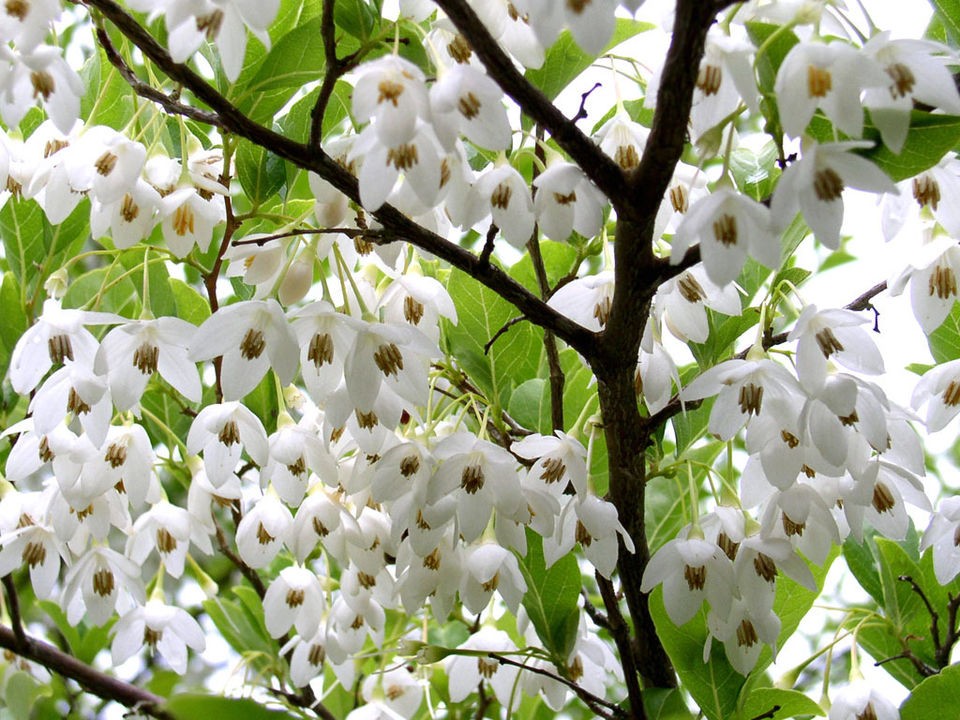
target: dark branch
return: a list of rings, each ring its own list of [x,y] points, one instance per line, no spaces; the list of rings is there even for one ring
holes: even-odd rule
[[[638,668],[630,633],[630,629],[625,620],[619,606],[619,602],[611,580],[607,579],[597,572],[595,576],[607,613],[607,626],[615,642],[623,669],[625,681],[632,709],[640,708],[634,713],[638,717],[645,717],[642,694],[639,682]]]
[[[489,74],[532,120],[549,132],[557,143],[611,201],[619,213],[630,213],[633,200],[620,167],[609,157],[549,100],[517,70],[513,63],[465,0],[437,0],[437,4],[448,16],[463,36],[469,39],[472,48],[485,66]]]
[[[89,692],[98,697],[118,703],[161,720],[173,720],[173,716],[161,709],[164,699],[136,686],[100,672],[70,655],[47,643],[24,635],[21,641],[9,627],[0,625],[0,646],[24,658],[38,663],[49,670],[76,682]]]
[[[309,145],[319,150],[322,138],[322,122],[328,105],[338,80],[346,73],[353,69],[361,57],[358,53],[354,53],[342,59],[337,58],[336,30],[334,12],[335,0],[324,0],[321,17],[321,36],[324,44],[325,66],[325,73],[316,102],[311,114],[311,124],[309,140]]]
[[[510,319],[499,328],[496,332],[484,345],[484,354],[487,355],[492,347],[500,337],[504,335],[509,329],[527,319],[523,316],[519,316]]]
[[[166,50],[141,26],[113,0],[83,0],[87,6],[98,10],[108,19],[171,79],[188,89],[217,114],[221,127],[262,147],[268,148],[278,156],[301,168],[317,173],[354,202],[360,204],[358,180],[322,150],[292,140],[252,121],[208,83],[188,67],[173,61]],[[394,207],[385,205],[372,214],[383,227],[378,243],[406,241],[462,270],[513,304],[531,321],[551,330],[589,359],[595,352],[595,334],[556,311],[494,265],[482,263],[478,256],[415,223]],[[590,160],[595,164],[599,161],[594,157]]]

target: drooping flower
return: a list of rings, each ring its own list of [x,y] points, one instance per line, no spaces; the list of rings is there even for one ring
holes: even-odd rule
[[[158,600],[150,600],[144,605],[136,607],[123,615],[114,628],[114,638],[111,645],[112,664],[118,665],[134,655],[145,646],[160,653],[175,672],[182,675],[187,670],[187,647],[201,653],[206,647],[205,636],[198,622],[184,609],[166,604]]]
[[[313,571],[297,566],[290,566],[282,570],[279,575],[269,586],[263,600],[265,624],[271,637],[280,637],[294,627],[301,637],[312,637],[318,630],[325,605],[323,591],[317,576]]]
[[[259,418],[246,407],[237,401],[205,406],[195,417],[187,437],[187,450],[192,455],[203,453],[204,468],[212,485],[217,488],[227,482],[233,474],[244,449],[258,465],[265,465],[269,456],[266,432]]]
[[[537,191],[534,201],[534,207],[539,226],[545,236],[556,241],[565,241],[574,230],[582,236],[590,238],[598,233],[601,225],[604,197],[590,182],[578,166],[565,162],[554,162],[532,182]]]

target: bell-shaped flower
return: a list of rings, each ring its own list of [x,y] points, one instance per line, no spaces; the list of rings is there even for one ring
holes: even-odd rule
[[[407,539],[400,542],[397,558],[398,583],[397,590],[403,607],[411,614],[423,609],[428,597],[434,617],[446,619],[452,610],[464,570],[462,562],[462,546],[454,541],[451,529],[430,552],[422,553],[415,550]]]
[[[361,326],[360,322],[337,310],[327,302],[320,300],[307,305],[292,314],[292,327],[298,342],[302,376],[307,390],[313,400],[318,403],[325,403],[330,393],[334,391],[343,379],[344,360],[354,339],[354,334]]]
[[[593,275],[588,275],[574,280],[557,289],[548,301],[548,305],[590,330],[599,331],[605,327],[610,315],[614,290],[614,272],[606,270]]]
[[[793,329],[788,336],[788,340],[798,340],[796,360],[798,377],[801,383],[808,391],[816,393],[822,388],[827,376],[828,360],[833,360],[853,371],[874,375],[884,373],[883,358],[870,336],[861,326],[869,322],[868,318],[852,311],[840,309],[829,309],[818,311],[815,304],[805,306]]]
[[[328,554],[343,565],[348,561],[347,544],[358,545],[362,544],[361,530],[355,518],[337,495],[330,495],[322,487],[315,487],[299,506],[286,542],[291,551],[298,561],[302,563],[321,545]]]
[[[621,542],[627,552],[634,552],[635,548],[632,539],[619,521],[616,506],[590,494],[570,498],[557,520],[555,536],[544,538],[544,558],[548,567],[573,549],[574,544],[579,543],[586,557],[601,575],[609,579],[616,567],[619,555],[619,546]]]
[[[42,313],[35,323],[20,337],[15,346],[11,357],[10,374],[11,385],[18,394],[26,395],[36,388],[40,381],[53,365],[60,365],[67,359],[88,367],[92,366],[98,345],[96,339],[84,326],[118,323],[122,319],[114,314],[62,308],[59,300],[49,299],[44,302]]]
[[[503,237],[516,248],[521,248],[529,241],[533,231],[535,222],[534,210],[529,187],[517,170],[506,163],[487,171],[478,178],[474,186],[475,201],[484,213],[489,212]]]
[[[719,546],[704,539],[693,537],[679,537],[665,543],[651,558],[642,578],[641,591],[649,594],[658,584],[663,584],[663,600],[668,616],[676,625],[684,625],[699,611],[704,600],[709,600],[713,612],[722,617],[727,616],[730,611],[734,588],[733,565],[728,557]]]
[[[378,697],[384,706],[398,717],[407,720],[412,720],[423,700],[424,691],[415,674],[405,667],[397,667],[381,673],[375,673],[365,678],[361,688],[361,693],[364,699],[369,703],[376,701]]]
[[[699,240],[702,260],[708,276],[714,282],[722,286],[737,279],[748,254],[765,266],[775,268],[780,264],[780,245],[771,228],[770,213],[767,208],[730,187],[720,187],[708,196],[700,200],[688,211],[678,227],[671,246],[671,264],[679,264],[694,241]]]
[[[439,342],[439,328],[440,318],[445,318],[453,324],[458,324],[456,308],[446,288],[435,278],[417,274],[418,266],[415,265],[407,271],[396,275],[381,297],[380,307],[383,311],[383,319],[387,322],[397,322],[404,321],[418,328],[433,342]]]
[[[955,53],[945,46],[922,39],[892,39],[889,30],[875,34],[863,47],[862,53],[876,62],[888,75],[886,86],[867,89],[862,103],[870,110],[871,121],[879,128],[883,143],[895,154],[899,154],[908,134],[911,112],[916,101],[955,115],[960,114],[960,96],[948,66],[956,60]]]
[[[48,377],[34,395],[28,407],[33,416],[36,432],[46,434],[69,417],[76,418],[95,446],[100,446],[105,439],[113,412],[113,406],[105,379],[93,373],[91,367],[68,361],[64,366]]]
[[[16,52],[5,45],[0,56],[1,74],[0,114],[8,128],[15,128],[36,99],[40,99],[48,116],[62,133],[68,133],[78,119],[80,110],[80,99],[84,93],[84,83],[62,55],[59,48],[48,45],[39,45],[25,52]]]
[[[923,375],[915,387],[912,397],[912,405],[916,410],[926,405],[925,423],[929,432],[935,432],[944,428],[960,411],[960,359],[937,365]]]
[[[123,615],[114,627],[114,638],[111,645],[112,662],[116,667],[138,652],[145,646],[160,653],[175,672],[182,675],[187,671],[188,647],[196,652],[203,652],[206,647],[205,636],[198,622],[184,609],[166,604],[158,600],[150,600],[144,605],[136,607]]]
[[[92,199],[90,219],[92,237],[97,239],[109,236],[117,249],[127,249],[149,237],[159,218],[161,196],[155,189],[140,177],[125,186],[121,197],[111,202],[106,203],[96,199]]]
[[[113,487],[126,495],[129,502],[134,508],[140,508],[146,500],[156,502],[159,498],[159,485],[153,469],[156,457],[151,440],[142,426],[134,423],[119,426],[110,425],[106,437],[96,456],[84,463],[81,474],[94,476],[103,487]]]
[[[709,662],[711,639],[715,637],[724,643],[727,658],[735,669],[743,675],[748,675],[754,668],[764,644],[770,646],[775,658],[777,649],[776,645],[782,622],[771,607],[758,608],[752,607],[744,598],[735,598],[729,610],[721,612],[712,607],[708,617],[708,626],[710,633],[704,652],[704,662]]]
[[[61,19],[62,5],[56,0],[32,0],[22,3],[11,3],[0,15],[0,35],[4,42],[12,41],[15,46],[24,50],[32,49],[44,41],[54,23]]]
[[[236,541],[239,554],[246,564],[255,569],[264,568],[272,562],[286,541],[293,522],[290,512],[275,494],[269,492],[257,500],[238,523],[236,534]]]
[[[638,360],[635,375],[635,387],[638,396],[642,398],[650,414],[657,413],[668,404],[673,394],[674,387],[680,388],[680,377],[674,360],[659,339],[658,334],[653,329],[653,320],[648,318],[648,323],[638,351]]]
[[[360,124],[372,119],[381,145],[388,148],[395,148],[411,141],[414,135],[418,119],[429,120],[429,100],[423,72],[415,65],[394,53],[360,65],[356,71],[357,78],[352,95],[353,116]]]
[[[958,277],[960,273],[960,248],[954,238],[941,234],[936,228],[928,228],[925,233],[927,241],[914,255],[905,269],[889,283],[891,295],[900,295],[909,282],[912,311],[924,332],[929,335],[940,326],[950,313],[958,296]]]
[[[163,563],[165,569],[174,579],[182,576],[186,557],[192,536],[200,540],[198,546],[208,554],[212,553],[212,547],[208,536],[201,531],[194,534],[192,526],[192,518],[187,510],[171,504],[165,500],[154,505],[134,522],[131,534],[128,538],[126,553],[131,560],[142,566],[149,555],[155,549]]]
[[[771,204],[771,215],[778,230],[782,230],[792,221],[798,209],[818,240],[830,249],[838,249],[844,209],[842,193],[846,186],[873,193],[899,193],[896,185],[872,162],[854,153],[854,150],[872,147],[871,141],[852,141],[818,144],[807,139],[803,144],[802,158],[785,170],[775,191]]]
[[[299,346],[282,308],[276,300],[269,299],[261,301],[243,301],[220,308],[197,329],[190,346],[189,357],[193,361],[222,357],[220,381],[225,400],[239,400],[255,388],[268,369],[272,368],[282,385],[290,384],[296,371]]]
[[[200,402],[202,388],[195,362],[190,360],[187,350],[194,338],[197,328],[184,320],[174,317],[162,317],[157,319],[133,321],[116,327],[105,336],[96,354],[94,367],[97,372],[106,374],[114,404],[119,411],[129,410],[138,404],[148,382],[154,373],[159,373],[161,377],[190,402]]]
[[[138,180],[146,159],[146,149],[141,143],[130,140],[127,136],[111,128],[99,125],[87,129],[80,137],[81,142],[77,146],[79,156],[76,161],[86,178],[82,185],[89,186],[92,197],[105,204],[115,203],[123,197]]]
[[[193,186],[179,188],[162,197],[160,207],[163,235],[169,249],[179,259],[190,253],[194,246],[198,246],[201,252],[206,252],[212,239],[214,227],[225,220],[225,209],[222,198],[216,195],[206,200]]]
[[[57,536],[47,510],[50,499],[50,492],[17,493],[13,492],[5,496],[3,502],[5,515],[12,509],[17,516],[15,527],[4,528],[0,538],[0,578],[23,566],[28,567],[33,590],[38,598],[48,600],[52,598],[61,566],[61,560],[69,560],[70,554]]]
[[[921,542],[921,552],[932,547],[933,564],[936,577],[940,585],[948,585],[960,572],[960,501],[960,497],[952,496],[941,500],[931,517]]]
[[[103,625],[114,612],[121,594],[136,605],[143,605],[145,598],[140,573],[141,569],[136,563],[106,546],[93,546],[75,561],[65,577],[62,597],[68,620],[74,626],[83,620],[92,625]]]
[[[512,443],[511,452],[523,458],[536,461],[531,470],[531,475],[540,479],[545,487],[555,489],[556,494],[563,493],[568,483],[572,484],[579,495],[584,497],[587,493],[587,483],[586,450],[578,439],[557,429],[552,437],[534,434]]]
[[[453,654],[444,662],[449,684],[450,698],[452,702],[461,702],[476,690],[482,680],[491,686],[499,703],[510,712],[511,702],[519,702],[519,696],[513,692],[519,671],[518,668],[502,664],[497,660],[486,655],[482,651],[491,652],[510,653],[516,651],[516,646],[506,633],[485,625],[456,649],[470,651],[465,654]]]
[[[276,432],[269,437],[269,459],[260,474],[261,485],[272,483],[279,496],[293,508],[299,506],[308,488],[308,479],[311,473],[316,473],[327,485],[335,485],[338,472],[336,463],[317,433],[306,422],[294,423],[287,413],[283,412]]]
[[[663,322],[673,335],[684,342],[705,343],[709,335],[708,309],[730,316],[737,316],[742,312],[739,293],[735,285],[728,283],[722,286],[711,281],[702,262],[660,285],[655,296],[653,312],[658,321]]]
[[[495,151],[506,150],[510,148],[512,132],[502,100],[504,91],[480,69],[464,64],[457,64],[441,74],[429,92],[431,115],[438,137],[446,150],[451,150],[460,132],[475,146]]]
[[[205,406],[195,417],[187,436],[187,450],[192,456],[203,452],[204,468],[213,487],[219,487],[230,479],[244,449],[258,465],[265,465],[269,456],[266,432],[259,418],[238,401]]]
[[[316,573],[303,567],[291,566],[282,570],[276,579],[271,582],[263,598],[264,618],[268,632],[275,638],[281,637],[294,627],[301,637],[311,637],[317,632],[325,606],[323,590]]]
[[[369,126],[356,138],[347,160],[361,162],[358,176],[361,202],[364,208],[371,212],[377,211],[390,196],[399,178],[403,177],[404,182],[427,209],[435,205],[441,188],[442,174],[440,150],[432,129],[428,123],[422,121],[416,127],[410,138],[404,142],[391,146],[385,145],[377,131],[379,125]]]
[[[833,699],[828,716],[828,720],[858,720],[868,718],[878,720],[900,720],[900,713],[894,704],[882,694],[879,688],[870,685],[865,682],[860,682],[843,689]]]
[[[495,543],[485,543],[478,546],[467,549],[463,560],[465,569],[460,586],[460,594],[465,607],[474,614],[480,614],[488,604],[494,591],[498,591],[511,612],[516,613],[522,598],[527,589],[527,585],[520,571],[516,556],[506,549]]]
[[[915,219],[924,217],[926,211],[932,214],[938,224],[946,230],[946,234],[953,238],[960,237],[960,163],[960,159],[953,153],[948,153],[935,165],[909,179],[898,183],[899,195],[884,195],[881,201],[881,225],[884,237],[888,242],[897,236],[907,223],[911,215]]]
[[[494,0],[486,2],[475,2],[471,3],[474,10],[493,36],[520,64],[527,68],[540,68],[545,60],[544,44],[538,39],[537,32],[531,24],[528,13],[522,9],[524,1],[518,2],[516,6],[508,0]]]
[[[539,226],[545,236],[556,241],[565,241],[574,230],[585,238],[591,238],[599,232],[603,218],[604,197],[596,187],[592,185],[578,165],[560,161],[553,163],[532,182],[537,191],[534,200],[534,208]]]
[[[818,106],[840,131],[851,137],[861,138],[863,127],[863,108],[860,98],[863,88],[887,86],[889,79],[875,59],[840,41],[827,44],[822,42],[799,42],[788,52],[779,69],[774,87],[783,128],[791,137],[800,137],[804,132]]]
[[[600,128],[595,137],[601,149],[609,156],[625,171],[631,171],[638,167],[645,148],[649,130],[631,119],[623,112],[618,112]]]
[[[698,137],[713,128],[736,110],[741,101],[753,112],[759,112],[759,94],[756,83],[752,56],[756,50],[749,41],[724,34],[717,25],[708,32],[704,55],[699,69],[691,112],[691,122],[694,136]],[[648,86],[647,95],[653,90]]]

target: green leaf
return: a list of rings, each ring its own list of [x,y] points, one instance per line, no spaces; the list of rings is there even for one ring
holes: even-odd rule
[[[52,695],[52,690],[49,684],[40,682],[27,672],[17,670],[7,678],[4,689],[4,701],[16,720],[31,720],[35,703],[42,697]]]
[[[44,220],[42,210],[36,202],[19,198],[11,198],[0,210],[0,229],[5,257],[11,270],[22,285],[30,285],[36,286],[35,269],[41,262],[44,252],[43,242],[44,234]]]
[[[955,42],[960,38],[960,0],[929,0],[935,14],[935,19],[940,21],[945,29],[948,36]]]
[[[946,668],[940,673],[926,679],[918,685],[900,707],[900,720],[928,720],[933,717],[942,720],[960,719],[960,666],[953,665]]]
[[[650,720],[694,720],[694,716],[686,706],[682,692],[677,688],[669,689],[650,687],[643,690],[643,700],[646,711],[646,717]]]
[[[758,202],[770,198],[781,172],[776,163],[778,152],[773,142],[767,142],[758,154],[747,147],[740,147],[733,151],[730,158],[730,168],[737,186],[745,194]]]
[[[943,363],[960,358],[960,305],[954,303],[953,307],[944,322],[933,332],[928,337],[928,342],[932,356],[937,363]]]
[[[303,24],[282,36],[266,55],[257,73],[243,90],[243,95],[259,93],[271,90],[298,88],[309,82],[319,80],[325,64],[323,43],[320,39],[321,21],[318,17]]]
[[[763,48],[763,52],[758,54],[756,62],[758,83],[762,98],[760,106],[762,113],[767,120],[766,131],[776,138],[782,135],[778,105],[774,100],[774,87],[778,70],[787,54],[800,40],[788,26],[759,22],[747,22],[746,29],[751,41],[759,48]]]
[[[338,27],[356,38],[364,42],[372,35],[379,20],[379,13],[369,4],[363,0],[342,0],[335,5],[335,22]]]
[[[195,289],[183,281],[176,278],[169,278],[169,284],[175,300],[177,311],[177,316],[197,326],[203,323],[211,315],[209,304]]]
[[[526,78],[538,87],[549,100],[555,99],[561,91],[596,61],[596,57],[581,50],[568,30],[563,30],[556,42],[548,49],[544,64],[539,69],[529,70],[525,73]],[[614,34],[605,49],[604,53],[628,39],[640,33],[653,29],[655,25],[625,18],[618,18]]]
[[[514,388],[529,379],[537,377],[542,343],[542,331],[524,320],[514,324],[495,340],[488,353],[484,353],[484,346],[509,322],[519,315],[513,305],[460,270],[452,270],[448,281],[447,289],[456,306],[459,322],[456,326],[446,323],[445,335],[452,355],[489,399],[501,407],[507,407]]]
[[[578,604],[581,582],[579,567],[574,554],[568,554],[555,562],[550,568],[546,568],[542,546],[542,538],[528,528],[526,532],[527,540],[527,553],[520,561],[520,568],[528,587],[522,602],[540,639],[559,665],[564,666],[574,643],[579,622]]]
[[[540,242],[540,250],[548,283],[552,288],[574,269],[574,264],[577,260],[577,251],[568,244],[545,240]],[[527,253],[516,263],[510,269],[509,275],[539,296],[540,288],[530,255]]]
[[[232,720],[292,720],[301,716],[265,708],[262,704],[250,699],[229,698],[212,695],[190,694],[185,693],[176,695],[167,702],[164,709],[178,720],[195,720],[199,718],[228,718]]]
[[[316,88],[295,103],[280,124],[285,135],[295,141],[300,142],[306,142],[309,138],[312,120],[312,112],[320,92],[320,88]],[[322,125],[321,137],[325,137],[333,129],[339,126],[349,116],[352,88],[345,80],[337,80],[327,106]]]
[[[533,378],[520,384],[511,395],[507,411],[512,418],[523,427],[544,434],[550,434],[552,425],[549,382],[542,378]]]
[[[646,492],[645,523],[650,551],[654,552],[678,533],[691,519],[690,483],[686,462],[678,462],[668,475],[657,475],[648,480]],[[709,468],[724,449],[723,443],[713,442],[684,453],[684,459],[692,462],[693,485],[698,488],[702,487]]]
[[[843,554],[848,567],[863,589],[879,604],[883,604],[883,590],[871,535],[866,535],[863,541],[859,543],[851,536],[847,538],[843,545]]]
[[[241,185],[248,198],[256,205],[263,203],[279,191],[283,186],[286,180],[286,173],[284,162],[281,158],[262,147],[243,139],[238,144],[236,156],[237,175]]]
[[[681,680],[681,686],[688,691],[703,713],[710,720],[727,720],[735,716],[739,693],[746,679],[729,664],[722,642],[712,642],[709,660],[704,662],[704,645],[707,637],[706,610],[702,609],[694,618],[682,627],[676,626],[666,614],[661,587],[657,588],[650,596],[650,610],[657,632]]]
[[[748,720],[759,717],[774,717],[780,720],[785,718],[816,715],[821,716],[825,715],[823,709],[815,702],[802,693],[792,690],[773,688],[754,688],[750,692],[744,703],[739,715],[740,720]],[[774,708],[778,708],[775,713],[768,715]]]
[[[0,341],[11,353],[19,339],[26,330],[27,324],[21,301],[21,288],[16,276],[9,271],[3,274],[2,284],[0,284],[0,307],[4,308],[0,316]]]

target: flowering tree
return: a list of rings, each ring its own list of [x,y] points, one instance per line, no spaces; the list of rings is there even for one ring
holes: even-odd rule
[[[952,72],[959,64],[960,2],[937,0],[925,39],[901,39],[877,28],[867,9],[828,1],[676,0],[661,67],[644,67],[626,49],[665,35],[634,16],[643,0],[401,0],[387,18],[381,0],[112,0],[8,0],[0,10],[0,182],[2,411],[4,491],[0,505],[0,568],[4,591],[2,699],[14,717],[47,718],[118,710],[169,720],[218,713],[237,718],[585,717],[738,720],[818,716],[862,720],[935,717],[960,690],[951,659],[960,635],[960,499],[921,478],[940,475],[922,443],[960,413],[960,210],[960,99]],[[887,240],[902,234],[912,252],[896,279],[866,278],[840,309],[804,303],[800,289],[813,272],[850,258],[842,225],[850,189],[876,194]],[[887,397],[874,298],[906,289],[935,363],[919,366],[909,409]],[[833,612],[811,656],[776,678],[769,665],[812,608],[832,564],[846,564],[867,600]],[[907,690],[902,706],[858,679],[864,651]],[[613,108],[593,93],[601,83],[617,89]]]

